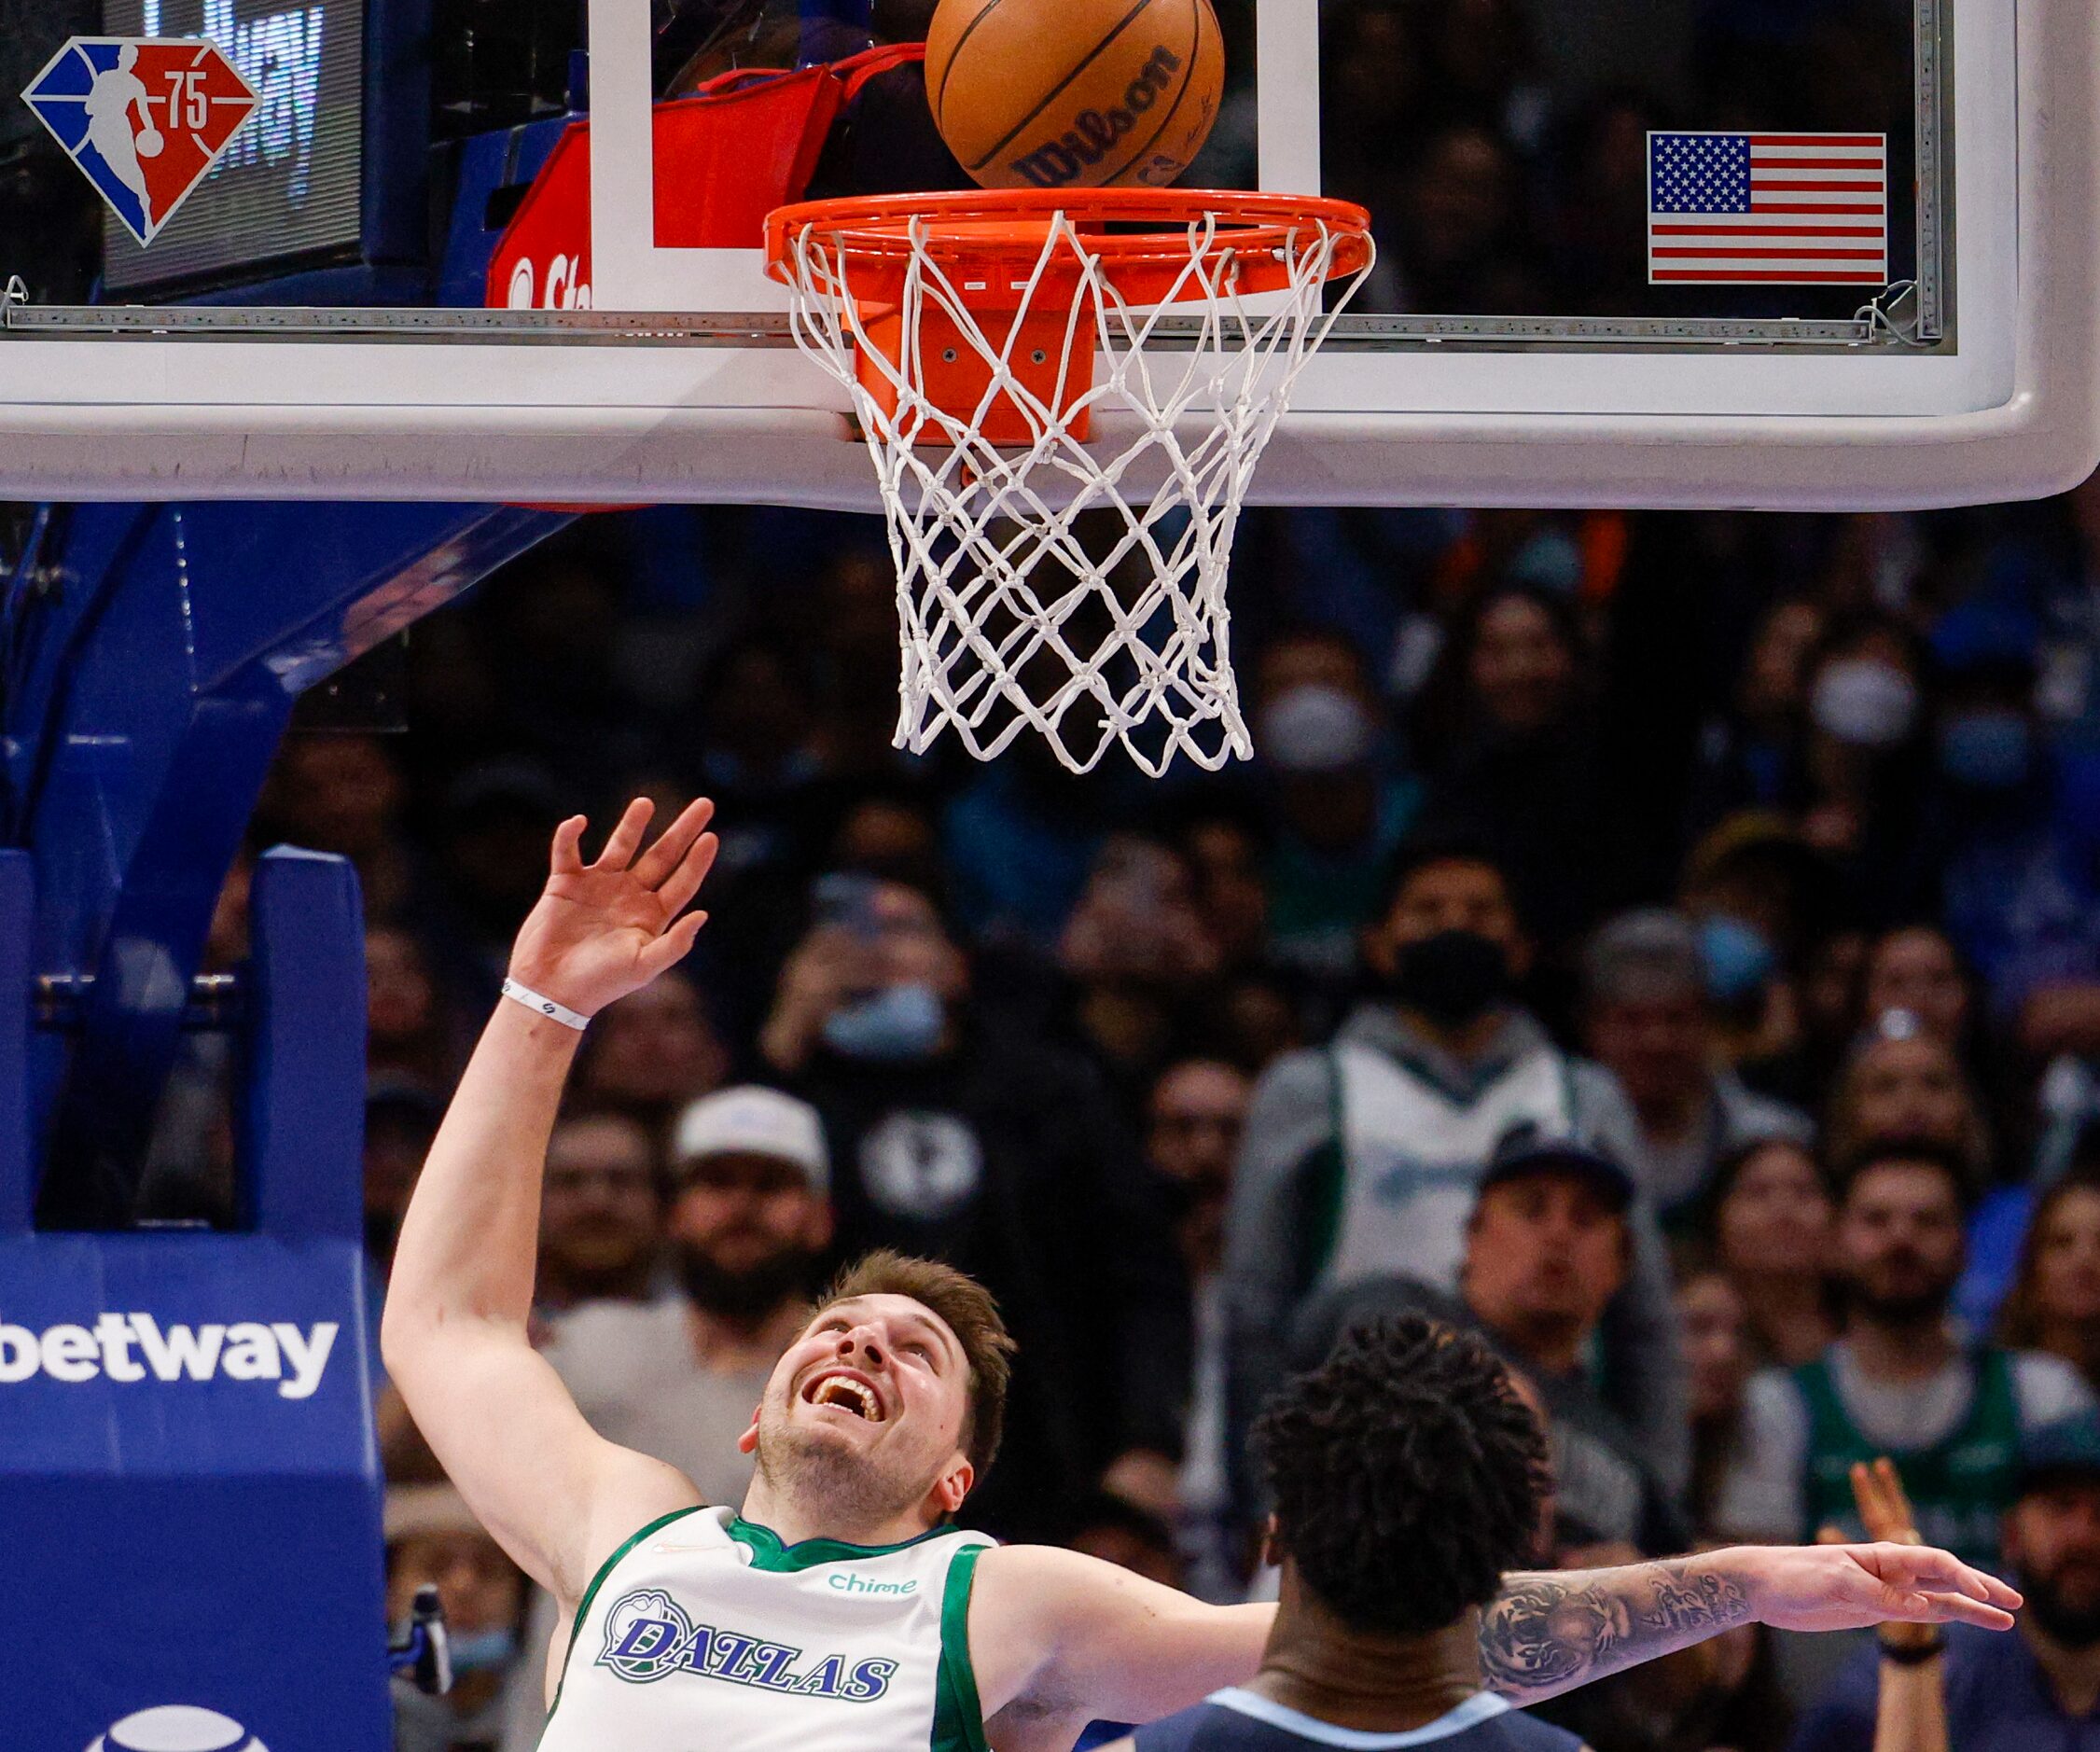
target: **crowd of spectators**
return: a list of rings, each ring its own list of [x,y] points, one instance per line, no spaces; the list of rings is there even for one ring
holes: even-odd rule
[[[1232,587],[1256,759],[1224,774],[1067,773],[1027,740],[994,765],[890,747],[897,638],[880,527],[853,518],[758,510],[654,510],[582,521],[410,635],[405,734],[295,733],[270,782],[255,836],[342,852],[364,879],[371,994],[368,1237],[378,1278],[414,1174],[565,813],[712,795],[724,846],[691,961],[595,1020],[549,1159],[538,1300],[543,1349],[595,1424],[735,1500],[748,1472],[736,1440],[802,1298],[835,1262],[879,1244],[950,1258],[994,1288],[1022,1342],[1007,1453],[972,1501],[973,1521],[1002,1536],[1067,1541],[1225,1599],[1259,1587],[1245,1430],[1267,1391],[1368,1309],[1423,1308],[1481,1329],[1521,1374],[1549,1426],[1558,1481],[1549,1561],[1574,1563],[1852,1528],[1851,1463],[1892,1454],[1926,1536],[1994,1565],[2020,1561],[2000,1519],[2026,1490],[2032,1446],[2091,1416],[2100,1328],[2100,482],[2047,505],[1899,517],[1289,511],[1249,515]],[[1826,1644],[1753,1638],[1603,1688],[1568,1717],[1602,1752],[1785,1745],[1792,1720],[1835,1752],[1860,1692]],[[407,1418],[381,1387],[385,1454],[403,1488],[441,1489]],[[2068,1485],[2067,1584],[2100,1596],[2100,1526]],[[512,1703],[528,1745],[545,1609],[519,1607]],[[2100,1645],[2100,1611],[2022,1632],[2065,1660]],[[423,1504],[421,1552],[459,1517]],[[1557,580],[1525,556],[1587,555]]]
[[[343,854],[362,879],[370,991],[365,1205],[374,1282],[563,815],[713,797],[723,847],[690,962],[596,1018],[548,1158],[535,1332],[592,1423],[736,1501],[751,1467],[737,1439],[805,1297],[838,1262],[878,1244],[953,1260],[994,1289],[1021,1344],[1005,1452],[967,1511],[994,1535],[1062,1541],[1223,1600],[1263,1587],[1246,1432],[1266,1394],[1366,1311],[1420,1309],[1481,1330],[1517,1373],[1550,1432],[1556,1486],[1539,1561],[1578,1566],[1724,1540],[1855,1532],[1852,1464],[1892,1455],[1926,1537],[2019,1574],[2035,1606],[2014,1637],[1955,1639],[1949,1686],[1986,1743],[2100,1741],[2100,479],[2057,502],[1924,515],[1287,510],[1242,518],[1231,582],[1233,651],[1257,755],[1225,774],[1067,773],[1032,736],[994,764],[897,753],[895,580],[879,521],[787,510],[663,508],[582,520],[408,635],[404,733],[295,732],[279,754],[252,837]],[[1332,0],[1322,11],[1328,188],[1371,204],[1383,255],[1365,309],[1641,315],[1686,308],[1644,283],[1645,132],[1661,126],[1887,129],[1894,187],[1909,186],[1906,0],[1786,0],[1578,11],[1597,28],[1544,33],[1520,0]],[[447,1595],[462,1686],[443,1703],[401,1692],[401,1752],[532,1745],[549,1614],[438,1476],[396,1397],[377,1382],[394,1608],[432,1581]],[[1844,1648],[1738,1633],[1555,1705],[1602,1752],[1867,1752],[1872,1703]],[[1222,0],[1234,82],[1199,182],[1252,180],[1251,0]],[[214,953],[237,958],[245,868],[234,871]]]
[[[563,815],[713,797],[723,847],[691,961],[595,1020],[549,1158],[535,1329],[590,1419],[733,1502],[749,1472],[737,1439],[803,1298],[837,1262],[879,1244],[951,1259],[993,1287],[1021,1343],[1006,1453],[968,1509],[994,1535],[1062,1541],[1223,1600],[1263,1588],[1246,1432],[1266,1394],[1365,1311],[1422,1308],[1481,1331],[1514,1370],[1550,1432],[1556,1483],[1539,1561],[1585,1565],[1725,1540],[1856,1532],[1853,1463],[1893,1456],[1925,1536],[2019,1574],[2036,1606],[2013,1637],[1955,1641],[1950,1706],[2100,1745],[2100,481],[2052,503],[1920,516],[1286,510],[1242,518],[1231,582],[1233,652],[1257,755],[1225,774],[1069,773],[1027,735],[995,764],[897,753],[894,577],[879,522],[801,511],[667,508],[583,520],[409,635],[404,733],[295,733],[278,758],[255,833],[351,857],[368,907],[371,1021],[366,1205],[374,1280]],[[1662,7],[1655,39],[1539,30],[1518,0],[1361,0],[1323,9],[1328,187],[1372,205],[1384,257],[1368,309],[1643,315],[1685,308],[1643,282],[1644,134],[1654,126],[1887,129],[1906,188],[1911,7],[1891,0]],[[403,1697],[403,1751],[532,1745],[549,1617],[438,1478],[397,1399],[378,1382],[395,1604],[434,1579],[451,1601],[466,1683],[448,1704]],[[1873,1696],[1846,1647],[1738,1633],[1555,1704],[1598,1752],[1867,1752]],[[1250,179],[1254,115],[1241,51],[1202,181]],[[1226,0],[1228,42],[1251,43],[1251,7]]]

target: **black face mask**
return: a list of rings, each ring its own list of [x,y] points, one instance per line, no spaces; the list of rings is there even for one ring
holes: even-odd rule
[[[1178,1219],[1205,1205],[1224,1203],[1230,1194],[1230,1175],[1205,1175],[1190,1178],[1170,1177],[1162,1175],[1161,1178],[1162,1195],[1171,1217]]]
[[[1448,929],[1401,947],[1388,990],[1392,998],[1443,1026],[1462,1026],[1472,1022],[1507,995],[1510,979],[1507,954],[1501,944],[1475,932]]]

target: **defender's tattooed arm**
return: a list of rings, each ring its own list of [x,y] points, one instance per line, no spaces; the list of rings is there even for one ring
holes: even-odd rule
[[[1529,1573],[1509,1576],[1503,1593],[1482,1613],[1480,1638],[1482,1676],[1489,1688],[1519,1703],[1535,1703],[1754,1620],[1783,1629],[1817,1631],[1857,1628],[1888,1620],[1968,1621],[2001,1629],[2019,1596],[2000,1582],[1968,1568],[1944,1552],[1915,1546],[1878,1544],[1795,1548],[1734,1548],[1678,1559],[1602,1570]]]
[[[1794,1630],[1843,1630],[1892,1620],[2010,1628],[2021,1596],[2004,1584],[1932,1548],[1886,1544],[1788,1548],[1734,1548],[1663,1562],[1601,1570],[1513,1574],[1481,1617],[1480,1642],[1483,1683],[1518,1703],[1534,1703],[1751,1621]],[[1269,1606],[1210,1606],[1086,1555],[1044,1548],[1015,1545],[988,1550],[980,1564],[968,1620],[973,1663],[994,1745],[1005,1752],[1059,1752],[1094,1717],[1148,1722],[1191,1705],[1220,1687],[1247,1684],[1260,1666],[1276,1609]]]
[[[1482,1614],[1480,1640],[1482,1676],[1489,1688],[1516,1701],[1537,1701],[1632,1664],[1678,1649],[1752,1619],[1748,1596],[1742,1584],[1695,1558],[1618,1568],[1509,1576],[1504,1592]]]

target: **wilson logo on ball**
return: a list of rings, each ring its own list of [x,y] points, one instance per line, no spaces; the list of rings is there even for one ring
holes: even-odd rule
[[[1053,189],[1174,182],[1197,156],[1220,111],[1225,70],[1223,42],[1210,0],[939,0],[927,30],[925,74],[928,103],[940,135],[967,174],[983,187]]]
[[[1070,186],[1085,168],[1094,166],[1136,126],[1138,118],[1149,111],[1173,83],[1172,76],[1184,64],[1165,45],[1158,45],[1137,77],[1126,88],[1122,104],[1105,112],[1084,109],[1075,118],[1075,126],[1059,138],[1012,160],[1011,169],[1036,186],[1049,188]]]

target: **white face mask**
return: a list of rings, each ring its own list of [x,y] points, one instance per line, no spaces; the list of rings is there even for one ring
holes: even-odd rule
[[[1916,686],[1906,674],[1884,661],[1866,658],[1837,660],[1824,667],[1815,680],[1809,708],[1816,726],[1840,742],[1875,749],[1893,747],[1905,740],[1915,724],[1919,703]]]
[[[1256,727],[1258,753],[1275,770],[1294,773],[1340,772],[1359,764],[1371,752],[1376,728],[1359,701],[1350,693],[1322,683],[1300,684],[1275,698],[1263,711]]]

